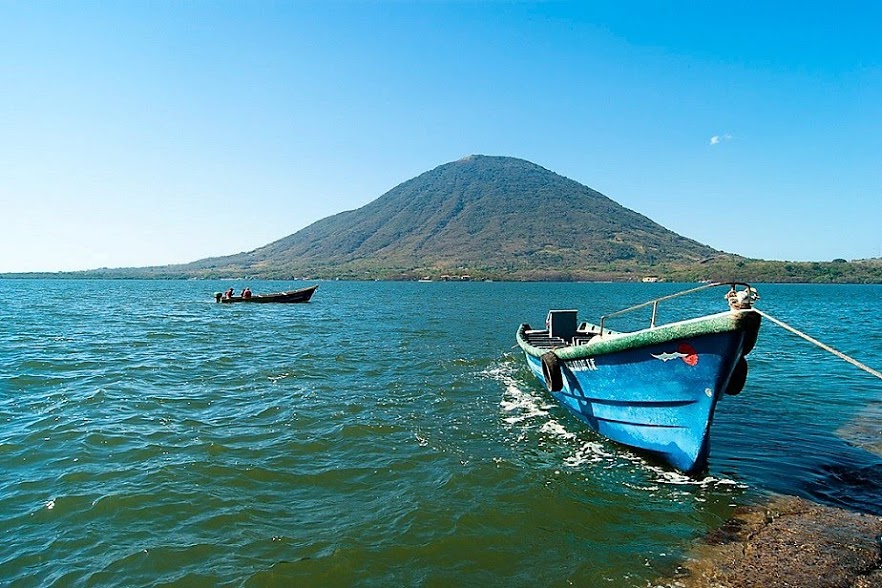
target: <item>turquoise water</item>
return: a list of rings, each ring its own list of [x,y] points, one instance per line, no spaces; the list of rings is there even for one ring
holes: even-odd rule
[[[215,305],[212,293],[245,283],[197,281],[122,281],[0,280],[0,569],[2,586],[644,586],[675,569],[691,543],[727,518],[734,506],[756,501],[769,492],[784,492],[882,515],[882,458],[870,451],[882,449],[882,382],[766,322],[761,331],[745,391],[718,405],[707,476],[686,478],[596,436],[552,403],[512,345],[519,322],[542,325],[547,308],[579,308],[583,319],[686,287],[669,284],[376,283],[322,282],[312,302],[304,305]],[[760,308],[877,369],[882,368],[882,286],[760,286]],[[253,291],[263,293],[308,285],[295,282],[250,282]],[[715,291],[701,309],[723,311],[722,291]]]

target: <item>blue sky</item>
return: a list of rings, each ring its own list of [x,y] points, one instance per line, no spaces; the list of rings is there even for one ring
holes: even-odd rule
[[[876,3],[705,3],[701,6],[651,2],[285,2],[259,1],[217,2],[7,2],[0,4],[0,272],[66,270],[180,263],[249,250],[288,235],[326,216],[365,205],[405,180],[471,153],[521,157],[589,186],[681,234],[722,250],[765,259],[820,260],[882,257],[882,41],[879,34],[882,10]]]

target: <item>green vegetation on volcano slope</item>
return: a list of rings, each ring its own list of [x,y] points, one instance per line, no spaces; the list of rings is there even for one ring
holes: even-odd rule
[[[271,277],[309,276],[388,277],[421,273],[468,272],[525,279],[541,279],[597,272],[639,270],[661,263],[693,263],[722,253],[677,234],[589,188],[532,163],[509,157],[472,156],[441,166],[405,182],[361,208],[325,218],[285,238],[252,251],[231,256],[207,259],[169,269],[191,275],[243,274]]]
[[[878,261],[788,262],[754,260],[722,252],[675,233],[644,216],[622,206],[597,191],[527,161],[509,157],[472,156],[440,166],[403,183],[363,207],[324,218],[291,235],[249,252],[205,259],[182,265],[141,268],[106,269],[70,274],[81,277],[182,278],[241,277],[288,279],[293,277],[359,279],[409,279],[469,274],[473,279],[518,280],[637,280],[650,275],[670,281],[693,281],[722,278],[755,281],[832,282],[882,282],[882,265]]]

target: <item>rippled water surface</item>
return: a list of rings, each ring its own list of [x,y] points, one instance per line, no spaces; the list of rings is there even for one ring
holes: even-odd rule
[[[675,569],[689,544],[726,519],[734,506],[757,500],[768,492],[784,492],[882,515],[882,382],[767,322],[762,329],[743,394],[722,399],[714,422],[709,470],[700,479],[684,477],[594,435],[552,403],[512,345],[518,323],[542,324],[547,308],[579,308],[583,319],[687,287],[674,284],[322,283],[311,303],[290,305],[218,305],[211,296],[236,282],[0,280],[0,586],[643,586]],[[760,308],[877,369],[882,368],[882,286],[760,286]],[[293,282],[250,282],[258,294],[307,285]],[[715,291],[701,310],[723,310],[722,291]]]

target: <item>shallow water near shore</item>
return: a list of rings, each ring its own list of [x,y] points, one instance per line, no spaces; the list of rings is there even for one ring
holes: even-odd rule
[[[581,320],[597,321],[600,314],[692,286],[680,284],[619,284],[322,282],[311,303],[288,305],[216,305],[212,294],[246,282],[182,281],[0,280],[0,500],[0,584],[12,586],[393,586],[643,586],[674,569],[690,543],[724,521],[734,508],[774,491],[882,515],[881,420],[882,382],[766,321],[762,327],[743,394],[722,399],[715,418],[708,472],[696,478],[686,477],[593,434],[557,406],[528,371],[513,341],[520,322],[542,325],[548,308],[579,308]],[[882,365],[882,286],[759,285],[761,309],[878,370]],[[724,311],[723,289],[693,300],[699,312]],[[247,282],[257,294],[309,286],[309,282]],[[678,318],[673,301],[661,319]]]

